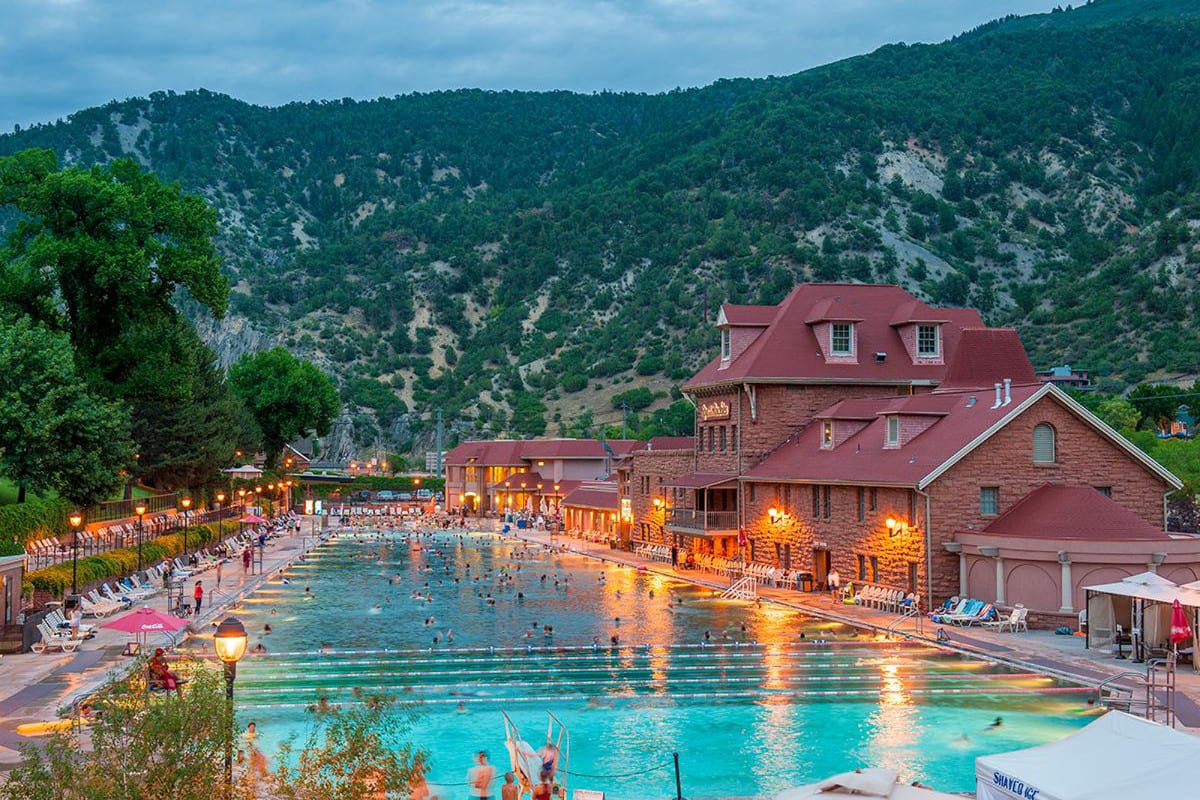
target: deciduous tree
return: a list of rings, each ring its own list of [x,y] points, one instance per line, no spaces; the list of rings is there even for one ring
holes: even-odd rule
[[[310,362],[299,359],[283,348],[277,347],[270,350],[243,356],[229,371],[230,385],[253,415],[261,431],[268,462],[272,464],[285,444],[297,438],[315,433],[321,436],[326,435],[340,408],[337,391],[329,377]]]

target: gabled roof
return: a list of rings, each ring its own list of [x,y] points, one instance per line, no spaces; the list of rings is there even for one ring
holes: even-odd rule
[[[455,466],[473,464],[496,466],[524,466],[524,461],[521,455],[521,449],[525,442],[514,440],[486,440],[482,441],[472,441],[461,443],[446,454],[444,464]]]
[[[874,409],[875,418],[834,448],[820,448],[820,425],[809,425],[743,475],[748,480],[817,482],[911,486],[922,490],[1035,403],[1049,395],[1163,481],[1176,488],[1183,486],[1179,479],[1052,384],[1032,383],[1011,386],[1011,403],[994,408],[994,392],[950,391],[907,396],[843,401],[816,416],[823,417],[832,409],[855,415],[847,418],[863,419]],[[941,418],[898,448],[884,448],[886,417],[890,415],[937,415]]]
[[[1073,539],[1095,541],[1170,540],[1170,536],[1141,517],[1090,486],[1044,484],[1021,498],[982,530],[975,533],[1043,539]]]
[[[764,327],[770,324],[777,310],[777,306],[761,305],[738,305],[726,303],[721,306],[720,314],[718,320],[718,325],[726,324],[732,326]]]
[[[616,483],[608,481],[589,481],[582,484],[570,492],[562,501],[562,505],[566,506],[588,508],[615,512],[619,507],[619,496]]]
[[[765,382],[855,382],[889,384],[918,383],[939,384],[947,369],[943,364],[913,364],[892,321],[898,307],[912,307],[911,315],[947,321],[941,328],[943,353],[948,360],[953,354],[963,329],[986,327],[976,309],[938,309],[925,305],[900,287],[891,285],[835,284],[801,284],[776,307],[767,327],[738,357],[723,363],[719,354],[686,383],[684,390],[744,381]],[[811,323],[817,317],[824,319],[856,320],[856,348],[858,363],[827,363]],[[754,319],[766,318],[765,310],[750,312]],[[883,361],[875,360],[876,352],[887,353]],[[768,307],[736,307],[762,309]]]

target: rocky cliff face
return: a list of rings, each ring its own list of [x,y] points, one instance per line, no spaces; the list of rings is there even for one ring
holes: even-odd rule
[[[244,354],[269,349],[277,344],[274,338],[258,329],[249,320],[231,313],[226,315],[223,319],[217,320],[206,314],[189,314],[201,339],[216,353],[219,363],[227,368]]]

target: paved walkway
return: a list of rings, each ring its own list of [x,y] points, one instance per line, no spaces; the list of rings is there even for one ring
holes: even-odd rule
[[[915,620],[900,621],[897,614],[834,602],[827,593],[759,587],[758,594],[762,599],[817,616],[881,632],[893,630],[903,635],[994,661],[1067,679],[1085,685],[1096,685],[1103,681],[1131,671],[1144,673],[1144,665],[1113,658],[1110,652],[1086,649],[1083,637],[1054,635],[1051,631],[1001,633],[979,628],[941,627],[924,618],[919,630]],[[729,579],[708,572],[678,568],[604,545],[555,534],[553,545],[611,562],[644,569],[669,577],[719,590],[728,589]],[[1176,698],[1177,728],[1200,736],[1200,674],[1184,664],[1176,673],[1177,694]],[[547,531],[512,530],[508,535],[534,543],[551,545],[551,536]],[[940,627],[951,637],[948,643],[938,643],[935,638]],[[1124,688],[1137,690],[1134,678],[1116,682]]]
[[[95,638],[83,642],[79,650],[72,654],[52,653],[7,655],[0,659],[0,769],[18,763],[19,755],[14,748],[24,739],[15,729],[22,723],[55,720],[59,708],[69,705],[74,698],[94,691],[115,675],[129,669],[134,660],[121,654],[132,635],[98,627],[117,618],[119,614],[99,620],[85,619],[85,623],[98,626]],[[302,518],[304,536],[282,536],[270,541],[263,555],[262,573],[245,575],[239,558],[232,558],[223,564],[221,586],[216,588],[216,571],[211,569],[196,576],[205,586],[206,594],[202,612],[182,634],[157,634],[147,637],[147,647],[167,646],[214,625],[234,605],[302,553],[302,547],[312,548],[319,541],[310,535],[313,518]],[[165,594],[159,594],[140,605],[166,611]]]

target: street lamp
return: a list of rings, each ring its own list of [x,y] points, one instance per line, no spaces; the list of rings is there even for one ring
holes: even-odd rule
[[[218,519],[218,524],[223,517],[222,511],[224,510],[224,503],[226,499],[226,494],[220,491],[216,493],[215,498],[217,503]]]
[[[145,503],[139,503],[133,508],[138,518],[137,531],[137,569],[140,574],[142,568],[142,552],[143,530],[143,517],[147,509]]]
[[[227,717],[225,751],[225,796],[227,800],[232,797],[233,733],[233,712],[234,684],[237,664],[246,651],[247,635],[244,625],[235,617],[227,617],[218,625],[214,634],[214,646],[217,655],[223,664],[226,687],[226,699]]]
[[[184,549],[183,553],[186,558],[188,551],[189,514],[189,510],[192,504],[192,499],[189,497],[185,497],[180,500],[180,504],[184,510],[183,513],[185,524],[183,537]]]
[[[243,532],[243,524],[242,520],[245,513],[245,496],[248,491],[244,488],[239,488],[238,490],[239,502],[241,506],[241,509],[239,513],[239,536],[241,536]]]
[[[69,515],[69,520],[72,530],[72,550],[73,554],[72,563],[72,595],[78,595],[77,586],[77,566],[78,544],[78,534],[84,518],[82,512],[76,511]],[[75,602],[78,602],[77,596]]]

